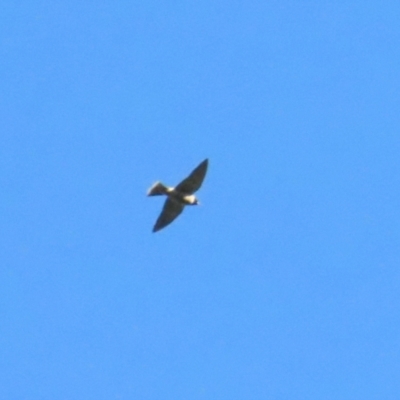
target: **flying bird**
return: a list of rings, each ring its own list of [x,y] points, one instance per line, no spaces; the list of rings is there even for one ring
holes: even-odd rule
[[[167,197],[162,210],[153,228],[153,232],[156,232],[168,225],[181,214],[186,205],[199,205],[199,201],[193,193],[197,191],[201,186],[206,174],[208,166],[208,159],[204,159],[191,173],[175,187],[169,187],[158,181],[153,184],[149,189],[147,193],[148,196],[166,195]]]

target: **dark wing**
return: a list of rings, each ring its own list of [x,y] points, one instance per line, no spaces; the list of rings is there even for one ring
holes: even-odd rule
[[[186,178],[175,187],[175,190],[187,194],[191,194],[197,191],[201,186],[207,171],[208,163],[208,159],[206,159],[196,167],[187,178]]]
[[[156,232],[163,228],[169,224],[183,211],[184,205],[176,202],[168,198],[165,202],[163,209],[155,224],[153,228],[153,232]]]

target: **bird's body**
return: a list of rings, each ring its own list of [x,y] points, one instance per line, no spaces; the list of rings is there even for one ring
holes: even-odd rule
[[[197,198],[193,193],[200,188],[206,174],[208,165],[208,159],[206,159],[193,170],[189,176],[182,181],[175,187],[169,187],[159,182],[154,183],[150,188],[147,193],[148,196],[166,195],[168,197],[165,203],[162,211],[153,229],[153,233],[163,228],[172,222],[183,210],[186,205],[198,205],[199,203]]]

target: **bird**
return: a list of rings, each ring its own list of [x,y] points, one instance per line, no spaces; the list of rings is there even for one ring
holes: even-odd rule
[[[166,195],[167,197],[162,210],[153,228],[153,232],[157,232],[171,223],[181,214],[185,206],[190,205],[200,205],[199,201],[194,194],[201,186],[205,177],[208,167],[208,159],[205,159],[184,179],[174,187],[170,187],[165,185],[159,181],[155,182],[147,191],[147,196],[151,196]]]

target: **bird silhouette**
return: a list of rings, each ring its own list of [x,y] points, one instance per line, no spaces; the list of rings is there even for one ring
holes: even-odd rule
[[[149,189],[147,193],[148,196],[166,195],[167,197],[162,210],[153,228],[153,232],[157,232],[168,225],[180,215],[186,205],[198,205],[199,203],[197,198],[193,193],[197,191],[201,186],[206,174],[208,166],[208,159],[204,159],[191,173],[175,187],[169,187],[158,181],[153,184]]]

